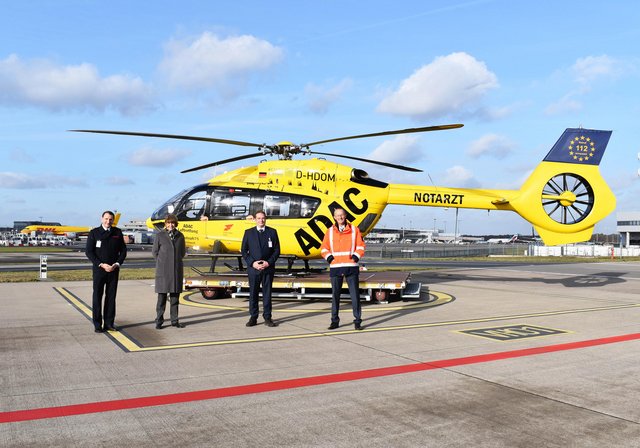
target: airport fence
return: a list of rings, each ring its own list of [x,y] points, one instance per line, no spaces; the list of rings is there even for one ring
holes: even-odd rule
[[[505,244],[405,244],[382,243],[367,243],[367,257],[385,258],[389,259],[408,258],[432,258],[479,257],[492,255],[497,256],[525,256],[530,245],[517,243]]]

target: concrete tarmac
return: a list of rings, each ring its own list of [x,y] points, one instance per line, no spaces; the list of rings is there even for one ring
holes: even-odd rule
[[[426,301],[363,304],[364,331],[354,332],[349,303],[342,303],[340,329],[328,331],[330,303],[323,301],[276,301],[273,316],[279,327],[244,327],[248,319],[247,302],[241,299],[205,300],[197,294],[183,295],[179,318],[187,327],[154,329],[155,297],[152,281],[122,281],[119,285],[116,322],[120,332],[95,334],[90,320],[91,282],[0,284],[0,447],[168,446],[193,447],[533,447],[640,447],[640,263],[613,263],[454,268],[413,273],[413,280],[423,281]]]

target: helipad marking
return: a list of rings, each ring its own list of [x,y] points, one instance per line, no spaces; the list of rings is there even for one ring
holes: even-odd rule
[[[154,346],[144,346],[122,331],[105,333],[125,351],[130,352],[141,352],[200,347],[287,340],[312,338],[342,335],[428,328],[516,319],[521,319],[568,314],[640,307],[640,304],[627,304],[588,308],[502,316],[496,316],[480,318],[417,324],[377,327],[366,327],[366,320],[364,324],[364,329],[360,331],[352,330],[333,330],[329,332],[317,332],[300,334],[240,339],[235,339]],[[64,288],[56,287],[54,289],[77,308],[87,317],[91,320],[91,310],[83,301]],[[443,304],[455,300],[453,296],[431,290],[431,294],[441,295],[442,300],[439,304]],[[434,306],[438,304],[438,300],[430,302]]]
[[[198,347],[274,341],[311,338],[352,334],[359,334],[367,332],[375,332],[415,327],[413,326],[406,326],[366,328],[360,331],[352,330],[334,330],[330,332],[317,332],[301,334],[263,337],[257,337],[242,339],[235,339],[178,344],[154,346],[144,346],[128,335],[125,331],[110,332],[104,333],[109,337],[126,352],[141,352]],[[92,313],[91,308],[79,298],[65,288],[59,287],[53,288],[91,321]],[[454,300],[453,296],[443,293],[433,291],[429,294],[436,296],[435,300],[428,302],[428,306],[438,306]],[[212,307],[218,307],[222,309],[249,310],[245,307],[230,307],[211,305],[185,301],[185,297],[195,293],[189,292],[181,295],[180,302],[191,306]],[[423,326],[418,323],[417,327]]]
[[[507,326],[468,329],[455,331],[459,333],[489,339],[502,342],[543,337],[553,335],[574,333],[570,331],[527,324],[512,324]]]
[[[70,292],[65,288],[57,287],[53,289],[61,295],[87,318],[92,322],[93,320],[92,313],[92,309],[81,300]],[[133,341],[130,337],[119,331],[107,332],[104,333],[125,351],[139,351],[140,346]]]
[[[429,295],[435,297],[435,300],[423,301],[416,303],[405,304],[396,306],[390,306],[376,305],[370,308],[362,307],[362,313],[374,313],[390,311],[397,311],[436,306],[452,301],[453,297],[448,294],[430,290]],[[194,291],[184,293],[180,297],[180,303],[186,306],[198,307],[202,308],[238,311],[248,311],[248,307],[226,305],[198,302],[191,299],[191,296],[198,293]],[[331,304],[329,301],[327,306],[323,308],[307,309],[292,308],[290,309],[279,307],[273,310],[278,313],[293,313],[297,314],[308,313],[325,313],[331,311]],[[300,303],[297,299],[291,303]],[[283,301],[278,301],[278,303],[283,303]]]
[[[277,391],[388,376],[447,368],[503,360],[578,349],[636,340],[640,339],[640,333],[629,334],[575,342],[493,353],[380,368],[268,382],[197,391],[89,403],[75,404],[63,406],[0,412],[0,423],[19,422],[121,410],[176,404]]]

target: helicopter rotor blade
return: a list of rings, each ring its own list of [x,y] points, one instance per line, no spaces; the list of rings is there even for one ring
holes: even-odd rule
[[[186,173],[195,171],[208,168],[210,167],[245,159],[262,156],[265,154],[259,153],[256,154],[251,154],[239,156],[210,163],[181,171],[181,173]]]
[[[309,151],[310,154],[314,154],[327,155],[335,157],[339,157],[349,159],[370,163],[384,166],[397,169],[413,172],[422,172],[422,170],[415,168],[398,165],[386,162],[379,161],[350,156],[338,154],[327,153],[323,152]]]
[[[263,144],[259,144],[234,140],[223,139],[203,137],[190,136],[167,134],[147,133],[137,132],[119,131],[97,130],[70,130],[70,132],[79,132],[92,133],[107,134],[124,135],[148,137],[189,140],[211,142],[212,142],[242,146],[257,147],[259,148],[264,146]]]
[[[388,135],[423,132],[443,130],[453,129],[463,127],[463,124],[449,124],[445,125],[441,125],[417,128],[412,128],[401,130],[388,131],[375,133],[350,136],[318,141],[301,145],[301,147],[307,147],[330,142],[354,139]]]

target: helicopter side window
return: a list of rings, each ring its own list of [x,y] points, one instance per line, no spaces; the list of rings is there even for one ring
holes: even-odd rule
[[[244,219],[249,213],[249,209],[251,197],[248,193],[237,193],[216,191],[212,199],[212,205],[211,216],[215,219],[230,219],[239,218]]]
[[[303,218],[307,218],[313,216],[318,206],[320,201],[314,198],[309,198],[303,197],[301,200],[300,216]]]
[[[265,195],[264,200],[264,210],[268,217],[286,217],[290,216],[291,200],[291,196],[271,195]]]
[[[199,220],[205,213],[207,194],[206,190],[202,190],[195,192],[185,199],[185,200],[180,207],[180,210],[177,214],[178,220]]]

